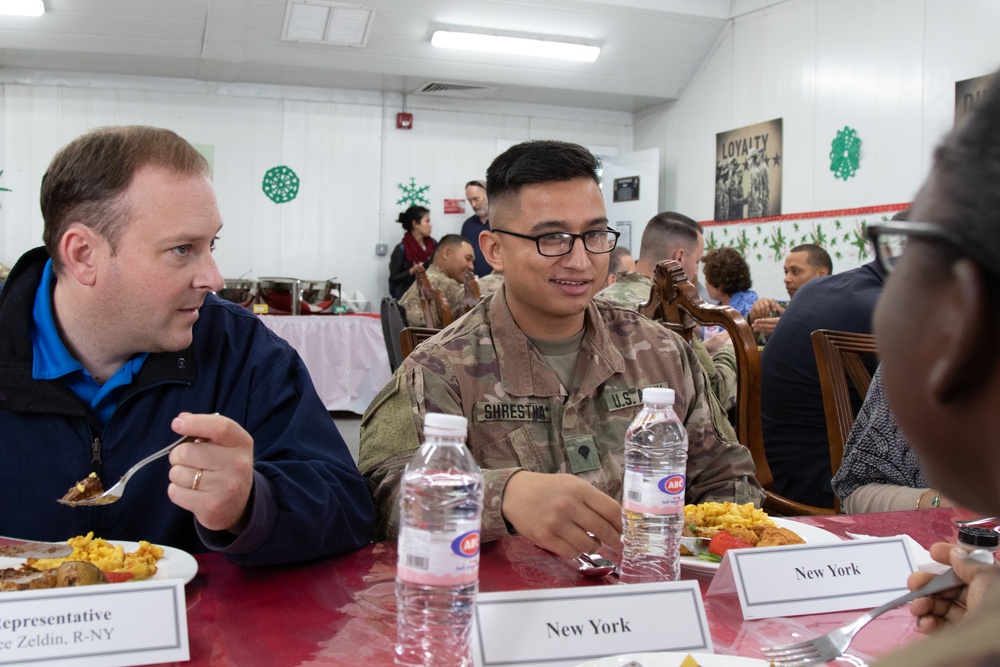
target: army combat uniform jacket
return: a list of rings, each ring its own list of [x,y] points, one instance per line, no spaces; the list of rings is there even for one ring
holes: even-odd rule
[[[702,341],[694,336],[691,343],[701,365],[707,375],[714,393],[725,410],[735,407],[737,388],[736,354],[731,345],[723,345],[714,356],[710,354]],[[648,302],[653,284],[651,279],[637,272],[619,272],[617,281],[600,292],[599,296],[632,310],[636,310],[642,305]]]
[[[419,346],[404,362],[367,410],[362,420],[359,467],[369,483],[377,504],[376,539],[394,539],[398,526],[397,492],[403,470],[422,440],[424,416],[428,411],[463,415],[469,420],[468,447],[484,471],[486,493],[481,538],[488,541],[511,533],[500,512],[504,488],[510,477],[520,470],[577,475],[620,502],[622,493],[624,432],[640,408],[640,389],[660,385],[676,389],[675,408],[689,434],[687,502],[719,501],[760,502],[763,496],[749,451],[734,440],[720,436],[713,423],[713,396],[706,388],[693,351],[679,336],[645,317],[597,298],[586,310],[586,330],[577,363],[573,388],[565,388],[512,318],[503,287],[462,318]]]
[[[458,319],[464,295],[464,286],[444,273],[438,268],[432,264],[426,271],[426,275],[432,287],[441,291],[450,307],[453,319]],[[425,323],[417,284],[415,280],[400,299],[399,304],[404,311],[409,326],[424,327]],[[434,328],[441,328],[441,314],[435,304],[433,311],[435,319]]]

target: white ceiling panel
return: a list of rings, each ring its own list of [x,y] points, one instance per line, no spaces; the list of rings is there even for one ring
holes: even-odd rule
[[[47,13],[40,17],[0,17],[0,69],[190,78],[227,83],[276,84],[410,93],[428,80],[498,88],[486,98],[631,111],[677,99],[703,63],[730,20],[730,0],[362,0],[352,3],[376,10],[366,46],[360,47],[294,42],[281,39],[288,0],[45,0]],[[594,64],[437,49],[429,44],[432,30],[447,26],[564,37],[602,46],[601,55]]]

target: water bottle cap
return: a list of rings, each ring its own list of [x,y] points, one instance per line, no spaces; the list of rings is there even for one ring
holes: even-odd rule
[[[463,416],[438,413],[426,413],[424,422],[425,430],[425,435],[432,435],[444,437],[460,437],[464,439],[467,433],[467,419]]]
[[[972,546],[976,546],[996,548],[1000,542],[1000,534],[991,529],[971,526],[966,527],[961,527],[958,532],[958,539],[959,543]]]
[[[642,390],[642,399],[644,403],[651,403],[672,405],[675,400],[675,394],[674,390],[670,388],[649,387]]]

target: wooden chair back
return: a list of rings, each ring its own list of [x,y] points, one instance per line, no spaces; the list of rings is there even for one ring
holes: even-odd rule
[[[420,343],[428,339],[440,331],[441,329],[425,327],[407,327],[401,330],[399,335],[402,359],[405,359],[416,347]]]
[[[749,325],[739,312],[730,307],[707,304],[699,296],[696,288],[687,278],[678,261],[666,260],[656,265],[649,301],[638,309],[641,314],[661,322],[689,341],[697,325],[719,325],[729,333],[734,347],[737,364],[737,394],[733,421],[739,442],[749,449],[756,468],[756,477],[767,493],[763,506],[771,513],[777,515],[800,515],[833,514],[834,510],[806,505],[784,497],[772,491],[774,479],[765,453],[761,418],[761,375],[760,356],[754,335]]]
[[[425,327],[430,328],[442,328],[453,322],[453,315],[449,304],[443,292],[433,286],[427,277],[425,268],[418,264],[415,268],[414,274]],[[439,321],[436,313],[440,313],[440,321]],[[409,323],[413,326],[418,323]]]
[[[400,334],[404,327],[402,312],[396,300],[391,297],[382,297],[380,313],[384,340],[387,348],[391,372],[395,372],[402,360],[403,356],[401,351]]]
[[[867,395],[872,376],[864,360],[878,358],[874,334],[855,333],[821,329],[814,331],[811,335],[823,399],[828,434],[832,471],[836,475],[842,462],[845,444],[855,418],[848,382],[848,378],[858,395],[863,398]]]
[[[463,285],[464,292],[461,304],[461,311],[458,315],[463,315],[471,310],[478,304],[482,297],[480,291],[477,279],[473,272],[469,272],[466,276]]]

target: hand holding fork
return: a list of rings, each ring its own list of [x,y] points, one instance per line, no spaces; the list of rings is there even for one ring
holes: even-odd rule
[[[804,667],[821,664],[834,660],[845,653],[857,633],[873,619],[892,609],[911,601],[960,586],[966,583],[955,574],[954,570],[949,569],[918,589],[888,602],[863,615],[850,624],[814,639],[787,645],[763,648],[762,652],[765,658],[772,660],[774,665],[781,667]],[[978,548],[969,554],[970,558],[984,564],[994,564],[993,553]]]

